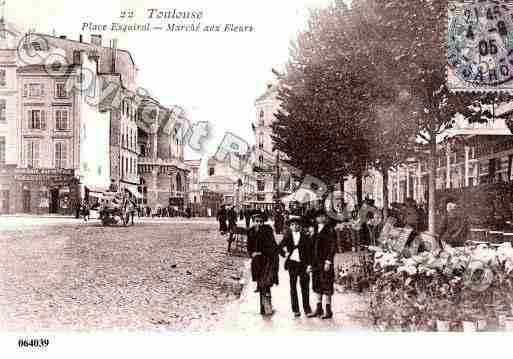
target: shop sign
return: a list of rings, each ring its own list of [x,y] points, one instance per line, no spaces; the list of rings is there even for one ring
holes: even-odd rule
[[[67,183],[74,178],[74,169],[15,169],[15,180],[20,181],[33,182],[42,183],[63,184]]]

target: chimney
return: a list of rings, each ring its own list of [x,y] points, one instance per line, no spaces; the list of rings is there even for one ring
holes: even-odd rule
[[[83,41],[83,35],[81,34],[79,34],[79,42],[82,43]]]
[[[91,44],[98,46],[102,46],[102,35],[98,34],[92,34],[91,37]]]

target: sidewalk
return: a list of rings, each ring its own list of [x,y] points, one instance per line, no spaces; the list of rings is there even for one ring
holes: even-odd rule
[[[221,322],[218,330],[222,331],[253,332],[269,331],[273,332],[310,331],[360,331],[371,330],[371,325],[365,315],[369,301],[367,294],[362,295],[351,292],[342,293],[335,288],[335,294],[332,299],[334,316],[331,320],[323,320],[319,318],[307,318],[303,312],[301,317],[295,318],[292,313],[290,301],[288,272],[283,269],[284,260],[280,258],[279,286],[272,287],[272,300],[275,313],[270,317],[262,317],[259,313],[259,295],[253,292],[255,285],[251,280],[249,259],[245,262],[244,277],[245,285],[240,300],[230,305],[226,310],[224,318]],[[311,290],[310,301],[311,306],[315,309],[315,298]],[[298,282],[298,291],[301,307],[301,300],[300,287]]]

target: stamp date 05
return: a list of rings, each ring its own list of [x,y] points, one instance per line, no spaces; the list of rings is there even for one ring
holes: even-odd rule
[[[23,348],[43,348],[47,347],[50,343],[49,339],[47,338],[19,338],[18,343],[18,347]]]

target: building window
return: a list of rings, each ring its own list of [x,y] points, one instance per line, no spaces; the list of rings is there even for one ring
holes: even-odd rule
[[[55,124],[56,130],[63,131],[68,130],[68,110],[56,110],[55,113]]]
[[[0,99],[0,122],[6,122],[6,99]]]
[[[55,97],[59,99],[67,98],[69,97],[67,92],[66,89],[66,83],[62,82],[58,82],[56,83],[55,92]]]
[[[56,142],[55,145],[55,167],[58,168],[66,168],[67,166],[66,162],[67,160],[66,143],[64,142]]]
[[[259,155],[259,164],[262,165],[263,165],[264,160],[263,159],[263,155]]]
[[[263,180],[257,180],[257,190],[261,192],[264,191],[265,191],[265,181]]]
[[[33,140],[31,141],[27,141],[26,144],[25,150],[26,166],[29,168],[38,168],[39,166],[39,141],[37,140]]]
[[[183,188],[182,187],[182,182],[181,177],[179,173],[177,173],[176,178],[176,182],[177,190],[178,192],[182,192]]]
[[[210,167],[209,170],[209,176],[213,176],[215,173],[215,169],[214,167]]]
[[[7,85],[6,78],[6,70],[4,69],[0,69],[0,87],[5,87]]]
[[[44,85],[42,84],[37,84],[33,83],[24,86],[24,96],[26,97],[28,91],[28,96],[31,97],[40,97],[44,96]]]
[[[31,129],[37,129],[42,130],[46,128],[45,113],[45,111],[41,110],[29,110],[28,113],[28,128]]]
[[[2,136],[1,138],[0,136],[0,164],[5,164],[6,150],[6,137]]]
[[[264,147],[264,142],[263,135],[259,135],[259,149],[263,149]]]

